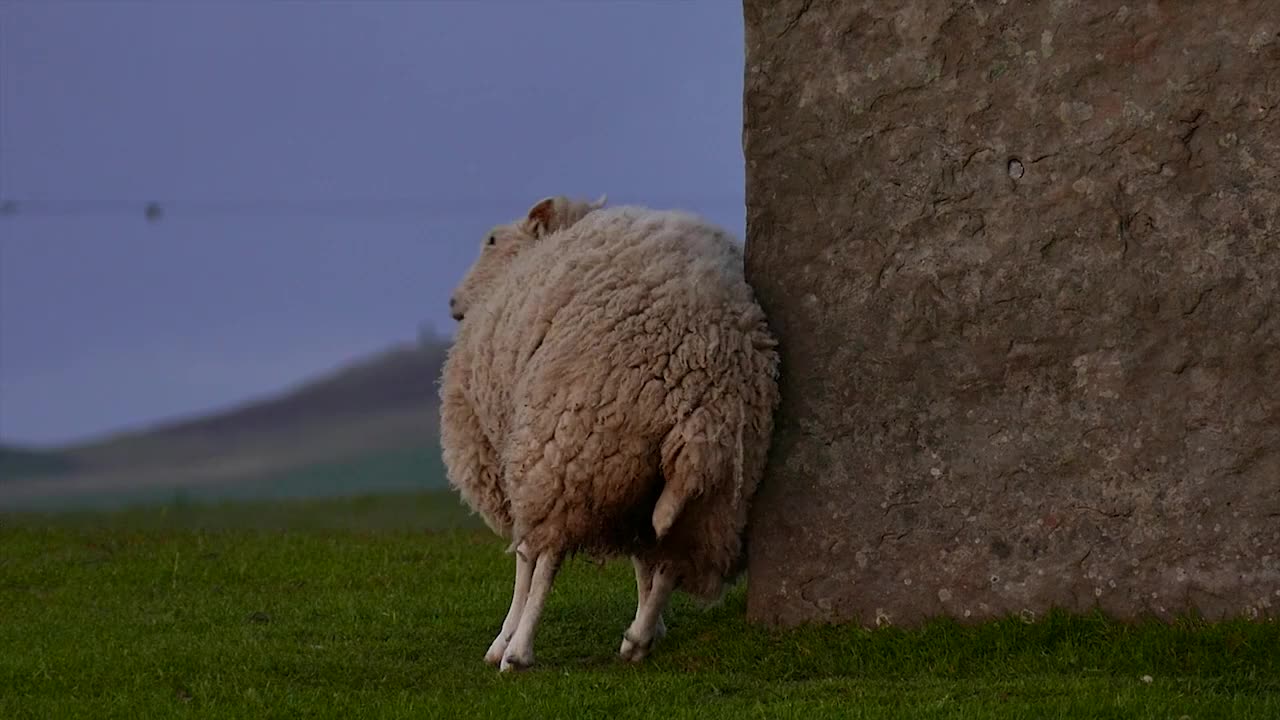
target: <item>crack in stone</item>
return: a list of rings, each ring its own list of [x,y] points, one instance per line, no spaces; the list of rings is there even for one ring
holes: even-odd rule
[[[797,26],[801,19],[810,9],[814,0],[805,0],[799,9],[790,19],[779,34],[775,37],[779,40]]]

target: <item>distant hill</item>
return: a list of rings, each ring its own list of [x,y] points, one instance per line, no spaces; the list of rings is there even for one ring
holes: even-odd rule
[[[442,343],[396,348],[349,365],[329,375],[309,381],[276,397],[258,400],[209,416],[176,422],[152,429],[149,433],[153,439],[173,439],[196,436],[234,435],[269,431],[327,418],[356,417],[373,413],[419,410],[437,403],[436,385],[447,349]]]
[[[424,338],[418,343],[390,348],[266,397],[202,416],[184,418],[70,447],[38,451],[12,447],[0,448],[0,507],[36,497],[76,495],[102,497],[123,493],[149,495],[239,486],[238,495],[253,494],[244,488],[276,489],[283,484],[299,484],[298,477],[324,477],[328,487],[343,485],[357,491],[365,481],[401,486],[415,482],[415,476],[392,478],[385,468],[404,468],[398,472],[425,474],[422,483],[441,483],[442,467],[428,456],[438,457],[438,405],[436,385],[448,347],[447,339]],[[415,464],[389,458],[424,458]]]

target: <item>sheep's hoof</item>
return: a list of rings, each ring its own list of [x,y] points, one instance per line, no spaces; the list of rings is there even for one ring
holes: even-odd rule
[[[490,665],[499,665],[505,653],[509,640],[499,635],[493,642],[487,651],[484,657],[484,661]]]
[[[523,671],[532,667],[534,663],[533,657],[519,657],[513,654],[507,654],[502,657],[499,669],[502,673]]]
[[[624,632],[621,647],[620,645],[619,655],[622,659],[633,663],[642,661],[646,657],[653,646],[654,638],[650,638],[647,642],[641,642],[637,639],[632,637],[629,630]]]

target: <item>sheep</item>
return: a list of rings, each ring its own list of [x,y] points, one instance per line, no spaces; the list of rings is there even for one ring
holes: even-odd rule
[[[743,253],[725,231],[689,213],[580,201],[558,196],[541,199],[519,220],[493,228],[448,303],[458,327],[440,375],[441,446],[449,484],[515,554],[515,582],[509,611],[483,659],[505,672],[533,666],[533,641],[550,588],[565,556],[631,557],[637,588],[637,609],[618,650],[621,659],[642,661],[667,630],[662,617],[672,591],[680,590],[705,605],[716,602],[745,570],[745,530],[749,506],[763,474],[779,398],[777,341],[743,274]]]

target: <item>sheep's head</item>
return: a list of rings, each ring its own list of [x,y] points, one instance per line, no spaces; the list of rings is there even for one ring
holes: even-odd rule
[[[544,198],[530,208],[525,217],[511,223],[494,227],[485,237],[478,257],[455,290],[448,303],[454,320],[462,320],[469,308],[485,296],[506,270],[514,258],[546,236],[570,226],[592,211],[603,207],[606,197],[589,203],[558,196]]]

